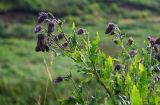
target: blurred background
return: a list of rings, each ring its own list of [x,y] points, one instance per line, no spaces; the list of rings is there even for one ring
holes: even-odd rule
[[[113,22],[117,24],[122,31],[126,33],[127,36],[133,36],[137,42],[141,45],[148,35],[156,36],[160,35],[160,0],[0,0],[0,105],[38,105],[39,102],[43,103],[44,96],[45,92],[47,78],[45,70],[45,66],[43,62],[44,59],[50,60],[52,53],[36,53],[34,49],[36,44],[36,36],[33,32],[38,14],[41,11],[50,11],[57,17],[65,20],[65,26],[68,33],[70,33],[72,22],[75,22],[77,27],[82,27],[87,29],[91,34],[94,38],[96,32],[98,31],[100,35],[102,40],[100,46],[107,55],[116,55],[117,50],[115,46],[112,41],[107,40],[105,33],[104,35],[106,24],[109,22]],[[72,72],[75,79],[82,77],[77,74],[73,63],[67,58],[57,57],[53,59],[53,64],[51,68],[52,77],[54,78],[57,76],[64,75],[67,73]],[[58,98],[64,98],[68,97],[71,93],[70,89],[71,83],[65,82],[55,86],[55,88],[49,87],[47,98],[47,105],[56,105],[54,92],[55,90]]]

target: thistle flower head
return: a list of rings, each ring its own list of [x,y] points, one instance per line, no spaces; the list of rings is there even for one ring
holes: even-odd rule
[[[65,43],[61,45],[62,48],[66,48],[68,45],[68,43]]]
[[[34,28],[34,32],[36,33],[40,32],[42,28],[40,27],[42,26],[38,25]]]
[[[121,64],[115,64],[114,66],[114,70],[120,70],[121,68]]]
[[[55,84],[62,82],[64,78],[60,76],[58,77],[56,77],[55,81],[54,79],[54,83],[57,83]]]
[[[47,18],[48,14],[44,12],[40,12],[38,18],[38,23],[41,23]]]
[[[83,28],[79,28],[77,31],[77,34],[80,35],[84,34],[84,29]]]
[[[135,51],[131,51],[130,53],[129,51],[129,55],[132,59],[136,54],[136,52]]]
[[[134,41],[133,37],[129,37],[128,40],[128,45],[132,45],[133,41]]]
[[[35,49],[37,52],[42,51],[42,52],[47,51],[48,53],[49,49],[49,48],[45,42],[45,35],[43,34],[38,34],[37,41],[37,45]]]
[[[61,33],[57,35],[54,39],[55,42],[56,40],[56,42],[64,38],[64,33],[62,31]]]
[[[117,27],[118,27],[116,24],[112,23],[108,23],[107,27],[106,28],[105,34],[109,34],[112,35],[116,33],[114,32],[116,28]]]
[[[54,31],[55,23],[53,20],[51,21],[49,21],[48,26],[48,33],[50,33]]]

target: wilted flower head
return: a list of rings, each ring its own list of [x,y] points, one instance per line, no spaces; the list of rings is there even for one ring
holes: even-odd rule
[[[84,34],[84,29],[83,28],[79,28],[77,31],[77,34],[80,35]]]
[[[60,76],[58,77],[56,77],[55,81],[54,79],[54,83],[58,83],[62,82],[64,78]]]
[[[54,21],[49,21],[48,26],[48,33],[50,33],[54,31],[54,27],[55,25]]]
[[[42,26],[38,25],[34,28],[34,32],[36,33],[40,32],[42,28],[40,27]]]
[[[132,44],[134,40],[133,37],[129,37],[128,40],[128,45],[131,45]]]
[[[130,57],[133,58],[136,54],[136,52],[134,51],[130,51],[132,52],[129,52]]]
[[[108,23],[107,27],[106,28],[105,34],[109,34],[112,35],[116,33],[114,32],[116,28],[117,27],[118,27],[116,24],[112,23]]]
[[[46,19],[48,14],[44,12],[40,12],[38,18],[38,23],[41,23]]]
[[[120,70],[121,68],[121,64],[115,64],[114,66],[114,70]]]
[[[48,52],[49,51],[49,47],[46,45],[45,40],[45,35],[43,34],[39,34],[37,38],[37,45],[35,49],[37,52],[42,51],[42,52],[47,51]]]

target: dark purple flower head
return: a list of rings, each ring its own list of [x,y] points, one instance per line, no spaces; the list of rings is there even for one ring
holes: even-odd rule
[[[77,34],[80,35],[84,34],[84,29],[83,28],[79,28],[77,31]]]
[[[49,49],[49,48],[46,44],[45,39],[45,35],[43,34],[38,34],[37,41],[37,45],[35,49],[37,52],[43,51],[41,52],[47,51],[48,53]]]
[[[156,44],[152,47],[154,47],[156,53],[158,53],[160,49],[160,45]]]
[[[54,38],[54,42],[55,40],[56,42],[63,39],[64,37],[64,33],[63,32],[59,34]]]
[[[114,70],[120,70],[121,68],[121,64],[115,64],[114,66]]]
[[[157,39],[154,37],[148,36],[147,38],[152,46],[155,44]]]
[[[136,54],[136,52],[135,51],[131,51],[130,53],[129,51],[129,55],[132,59]]]
[[[132,45],[133,41],[134,41],[133,37],[129,37],[128,40],[128,45]]]
[[[65,43],[61,45],[62,48],[66,48],[68,45],[68,43]]]
[[[55,23],[54,21],[49,21],[48,26],[48,33],[50,33],[54,31]]]
[[[105,34],[108,34],[113,35],[116,27],[117,27],[117,25],[113,23],[108,23],[107,27],[106,28]]]
[[[58,83],[62,82],[64,78],[59,76],[60,77],[56,77],[56,80],[55,78],[54,83]]]
[[[36,33],[40,32],[42,28],[40,27],[42,26],[38,25],[34,28],[34,32]]]
[[[38,23],[41,23],[47,18],[48,14],[44,12],[40,12],[38,18]]]

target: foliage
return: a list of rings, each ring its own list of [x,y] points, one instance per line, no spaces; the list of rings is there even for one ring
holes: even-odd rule
[[[77,104],[84,105],[100,105],[98,104],[110,105],[157,105],[160,103],[160,99],[157,97],[160,97],[160,82],[160,65],[159,61],[160,51],[160,38],[148,37],[148,42],[150,43],[145,42],[145,47],[139,49],[136,44],[133,38],[129,37],[127,42],[124,40],[125,36],[120,30],[117,25],[113,23],[109,23],[106,29],[105,33],[110,37],[111,37],[115,44],[120,47],[120,54],[115,58],[107,55],[101,51],[99,47],[100,39],[98,31],[96,34],[96,38],[91,39],[88,31],[82,28],[76,29],[75,23],[73,23],[72,28],[73,35],[69,35],[64,32],[63,21],[55,18],[51,13],[47,13],[41,12],[38,18],[38,26],[42,26],[42,30],[37,29],[37,25],[34,32],[38,34],[37,39],[37,45],[35,49],[38,52],[46,52],[51,51],[57,56],[66,56],[72,59],[76,63],[77,71],[85,75],[80,81],[81,82],[77,84],[72,77],[72,73],[69,73],[65,76],[59,76],[53,80],[48,70],[48,77],[50,82],[54,82],[54,85],[64,81],[68,81],[72,83],[74,88],[71,96],[66,99],[57,100],[57,103],[64,105],[73,105]],[[98,84],[99,88],[94,90],[97,94],[93,94],[89,89],[92,88],[91,83]],[[85,93],[87,89],[88,93]],[[46,64],[46,69],[48,68]],[[99,93],[101,95],[97,95]]]

